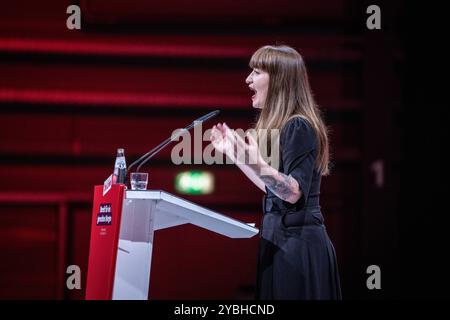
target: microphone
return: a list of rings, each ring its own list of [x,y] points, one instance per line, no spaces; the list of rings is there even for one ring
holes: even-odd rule
[[[160,151],[183,134],[187,132],[191,129],[204,122],[216,116],[220,113],[220,110],[215,110],[193,121],[190,125],[185,128],[181,130],[176,134],[168,138],[162,142],[157,146],[145,154],[135,161],[128,167],[127,172],[128,173],[132,167],[141,162],[138,166],[136,170],[138,173],[142,166],[152,158]]]
[[[220,110],[216,110],[214,111],[213,111],[201,117],[193,122],[194,123],[199,121],[202,122],[209,120],[209,119],[214,117],[218,115],[220,112]]]

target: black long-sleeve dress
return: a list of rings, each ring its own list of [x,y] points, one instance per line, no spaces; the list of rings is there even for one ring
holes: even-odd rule
[[[315,132],[307,120],[300,117],[295,117],[287,122],[280,134],[280,166],[279,171],[294,178],[298,181],[302,194],[298,202],[293,204],[283,201],[266,188],[266,194],[263,201],[263,219],[259,249],[257,287],[256,298],[264,300],[269,299],[341,299],[341,291],[335,250],[326,230],[319,202],[321,176],[315,167],[315,161],[317,154],[317,141]]]

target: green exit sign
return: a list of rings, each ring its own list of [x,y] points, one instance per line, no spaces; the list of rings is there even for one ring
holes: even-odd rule
[[[175,188],[178,192],[183,194],[200,195],[211,194],[214,190],[214,177],[211,173],[204,171],[185,171],[177,174],[175,178]]]

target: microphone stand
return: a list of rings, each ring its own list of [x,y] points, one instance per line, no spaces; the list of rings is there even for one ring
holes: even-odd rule
[[[220,113],[220,110],[216,110],[209,113],[199,118],[193,122],[188,126],[180,131],[175,135],[166,139],[166,140],[162,142],[157,146],[145,154],[135,161],[128,167],[127,171],[127,175],[131,168],[140,162],[141,162],[135,171],[139,172],[140,168],[152,158],[160,151],[177,138],[199,124],[215,116]]]

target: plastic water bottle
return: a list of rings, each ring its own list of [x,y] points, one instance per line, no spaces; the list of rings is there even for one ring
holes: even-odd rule
[[[115,162],[113,177],[113,183],[124,184],[126,183],[126,162],[123,148],[118,148],[117,150],[117,154]]]

